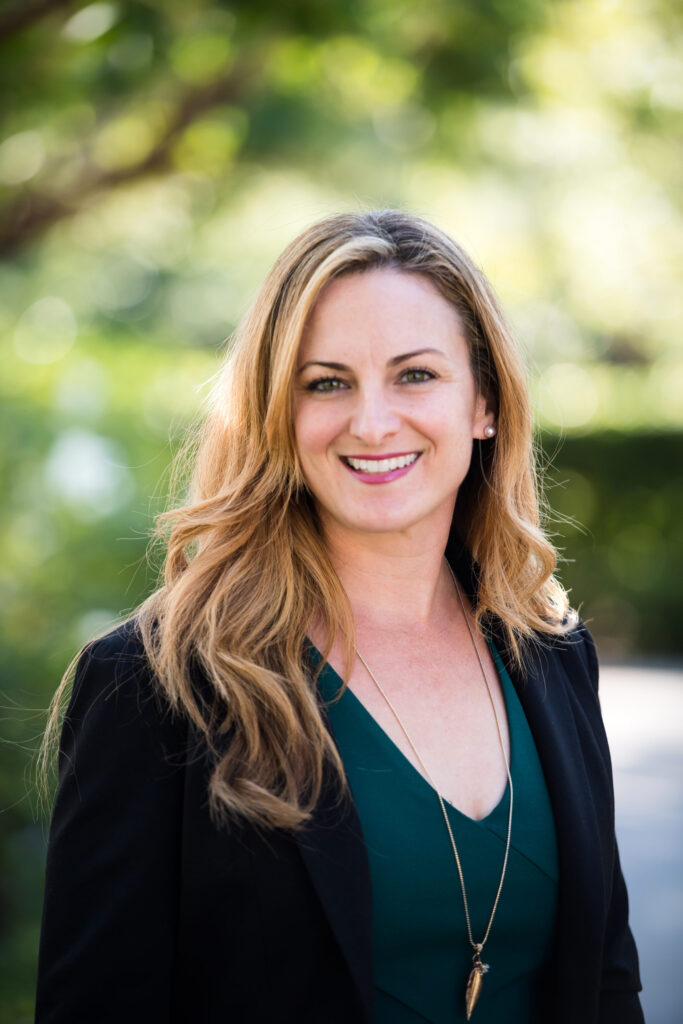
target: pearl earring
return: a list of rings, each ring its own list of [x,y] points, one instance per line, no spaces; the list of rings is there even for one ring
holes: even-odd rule
[[[489,425],[484,428],[484,433],[486,438],[490,439],[495,435],[496,431],[495,426]]]

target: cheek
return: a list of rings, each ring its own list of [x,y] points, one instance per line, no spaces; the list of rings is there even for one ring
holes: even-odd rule
[[[328,447],[337,436],[340,428],[338,417],[334,415],[333,411],[321,405],[309,405],[303,402],[294,412],[294,429],[297,448],[302,460],[319,455],[324,455]]]
[[[424,410],[418,421],[423,432],[434,439],[439,445],[449,447],[462,445],[464,441],[471,439],[474,420],[474,399],[470,400],[468,395],[449,395],[448,397]]]

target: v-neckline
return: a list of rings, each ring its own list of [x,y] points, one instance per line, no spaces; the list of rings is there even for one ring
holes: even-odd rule
[[[415,766],[353,691],[347,686],[341,698],[348,697],[375,734],[378,740],[389,754],[401,765],[402,769],[412,775],[422,787],[434,794],[438,792],[424,775]],[[507,808],[509,799],[509,786],[507,782],[501,798],[486,816],[480,819],[473,818],[460,809],[443,795],[439,794],[448,812],[456,815],[472,825],[491,829],[492,819],[501,817],[503,808]],[[488,643],[501,684],[506,713],[509,726],[510,718],[507,689],[501,676],[500,668],[502,663],[493,643],[489,639]],[[343,685],[343,681],[332,665],[326,661],[321,673],[329,672],[337,682],[336,691]],[[509,727],[510,739],[510,775],[514,775],[515,758],[512,731]],[[322,654],[307,637],[307,643],[316,660],[316,668],[322,659]],[[325,701],[328,706],[330,701]]]

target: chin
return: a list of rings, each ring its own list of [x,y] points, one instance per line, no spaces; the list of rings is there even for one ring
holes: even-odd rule
[[[366,533],[372,535],[403,533],[420,523],[425,517],[425,515],[404,513],[388,514],[377,510],[371,514],[347,515],[331,516],[335,521],[345,528],[357,533]]]

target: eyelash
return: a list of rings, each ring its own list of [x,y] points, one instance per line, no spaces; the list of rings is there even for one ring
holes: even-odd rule
[[[317,378],[306,385],[306,390],[322,393],[330,393],[342,389],[338,387],[321,387],[321,385],[328,384],[345,384],[340,378],[331,376]],[[426,379],[407,381],[408,384],[420,384],[425,383],[429,380],[437,378],[437,374],[433,371],[423,367],[410,367],[401,374],[402,377],[408,374],[427,374]]]
[[[412,381],[408,383],[425,383],[429,380],[436,379],[438,375],[435,372],[424,367],[409,367],[402,376],[409,373],[415,373],[426,374],[428,378],[417,381]]]

